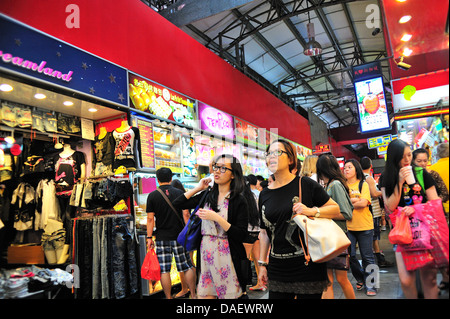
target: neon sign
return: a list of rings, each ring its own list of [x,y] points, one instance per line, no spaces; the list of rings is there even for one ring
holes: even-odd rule
[[[0,56],[4,63],[10,63],[17,66],[55,78],[60,79],[67,82],[71,82],[72,78],[73,71],[69,71],[68,73],[64,74],[60,71],[52,69],[53,68],[45,67],[48,61],[41,61],[39,65],[35,62],[21,58],[22,57],[14,56],[9,53],[4,53],[0,49]]]
[[[201,126],[201,129],[223,136],[233,139],[234,137],[234,122],[233,117],[226,113],[214,108],[200,102],[199,103],[199,110]]]

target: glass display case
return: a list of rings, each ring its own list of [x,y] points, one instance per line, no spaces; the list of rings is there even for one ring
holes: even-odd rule
[[[154,137],[154,149],[155,153],[156,169],[163,167],[167,167],[171,169],[173,173],[178,174],[182,173],[181,157],[181,153],[180,132],[174,130],[174,126],[166,123],[156,124],[154,121],[154,127],[153,131]]]

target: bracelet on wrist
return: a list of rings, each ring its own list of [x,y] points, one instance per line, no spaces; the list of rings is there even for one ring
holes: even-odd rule
[[[267,267],[268,263],[260,260],[258,260],[258,264],[261,266]]]

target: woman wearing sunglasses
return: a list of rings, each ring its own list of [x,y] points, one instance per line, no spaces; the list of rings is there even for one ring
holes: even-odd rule
[[[297,155],[293,146],[290,142],[279,139],[270,144],[266,151],[266,164],[275,177],[275,181],[260,193],[259,202],[259,210],[261,215],[260,250],[261,259],[268,255],[270,246],[269,261],[263,260],[259,262],[260,266],[259,279],[264,284],[269,283],[269,299],[320,299],[323,291],[327,289],[327,272],[326,263],[318,263],[310,262],[306,266],[304,253],[301,245],[299,235],[302,236],[302,241],[306,243],[303,233],[292,219],[293,215],[298,214],[319,218],[337,218],[340,214],[339,206],[318,183],[307,177],[302,177],[301,184],[302,188],[301,202],[293,204],[299,197],[299,177],[290,172],[296,167]]]
[[[241,164],[233,155],[224,154],[217,157],[212,166],[214,185],[207,197],[205,206],[197,211],[197,215],[202,219],[202,238],[197,257],[197,266],[198,276],[197,295],[199,299],[236,299],[244,296],[247,282],[247,258],[243,243],[246,237],[249,220],[247,200],[243,196],[245,185]],[[211,179],[205,178],[200,181],[196,187],[188,191],[173,202],[174,206],[187,209],[196,207],[203,194],[195,195],[207,189]]]

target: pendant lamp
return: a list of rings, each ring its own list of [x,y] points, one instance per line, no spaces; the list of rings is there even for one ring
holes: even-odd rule
[[[304,50],[304,54],[308,56],[316,56],[321,54],[322,52],[322,48],[320,44],[315,40],[314,23],[309,22],[307,25],[308,39],[309,39]]]

